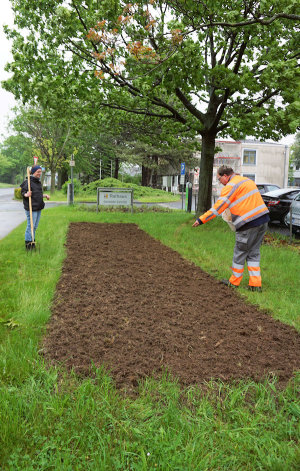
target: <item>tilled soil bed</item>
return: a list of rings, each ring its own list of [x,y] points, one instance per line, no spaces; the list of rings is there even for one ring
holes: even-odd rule
[[[60,363],[82,375],[90,375],[92,362],[96,367],[105,365],[111,373],[118,387],[133,388],[140,379],[153,374],[157,376],[166,369],[179,379],[182,385],[198,384],[211,378],[226,381],[251,378],[259,382],[269,373],[278,376],[280,383],[284,384],[300,366],[300,335],[293,329],[243,301],[236,292],[225,286],[196,266],[182,258],[178,253],[163,245],[133,224],[72,223],[69,229],[67,240],[67,256],[64,263],[61,279],[58,284],[51,317],[44,342],[44,351],[47,359],[55,363]]]

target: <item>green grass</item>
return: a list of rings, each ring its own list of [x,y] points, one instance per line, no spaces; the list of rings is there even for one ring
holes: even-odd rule
[[[157,191],[153,190],[153,193],[143,196],[138,196],[137,201],[144,203],[158,203],[160,202],[165,203],[179,201],[181,197],[180,195],[175,195],[171,193],[160,190]],[[74,203],[87,202],[91,202],[97,203],[97,193],[91,194],[87,194],[82,191],[74,195]],[[56,201],[60,202],[63,201],[67,201],[67,196],[64,192],[60,190],[60,191],[56,190],[53,194],[50,195],[50,201]]]
[[[273,377],[261,384],[248,381],[225,385],[221,382],[209,383],[203,389],[194,387],[181,390],[176,381],[166,373],[159,382],[151,378],[140,384],[136,398],[127,397],[117,392],[108,371],[96,370],[94,379],[82,380],[73,375],[45,365],[40,351],[40,342],[50,315],[51,304],[65,254],[64,244],[68,226],[71,221],[132,222],[218,278],[228,277],[235,236],[220,219],[199,228],[191,228],[191,216],[181,212],[171,213],[138,213],[102,212],[98,214],[78,208],[58,207],[43,211],[37,237],[40,244],[40,253],[25,254],[23,240],[25,223],[0,242],[0,431],[0,470],[156,470],[229,470],[250,470],[290,471],[299,469],[300,455],[298,450],[300,409],[299,402],[299,375],[295,376],[284,390],[279,389]],[[240,295],[268,310],[272,316],[300,330],[299,314],[300,310],[299,289],[300,265],[299,254],[288,247],[263,246],[261,263],[264,290],[263,294],[249,293],[245,289],[246,279],[239,291]]]
[[[74,197],[75,202],[97,202],[97,188],[101,187],[118,188],[129,188],[134,190],[133,193],[134,200],[144,203],[147,202],[151,203],[179,201],[180,199],[180,195],[176,195],[159,189],[155,189],[131,183],[125,183],[114,178],[105,178],[105,179],[92,182],[79,187],[75,192]],[[67,196],[65,192],[61,190],[56,192],[50,196],[52,201],[67,201]],[[77,184],[77,179],[74,185],[75,191]]]
[[[3,183],[0,182],[0,189],[11,188],[15,187],[16,185],[11,184]]]

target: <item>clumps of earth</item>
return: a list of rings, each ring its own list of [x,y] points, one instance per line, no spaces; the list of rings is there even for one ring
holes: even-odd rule
[[[247,303],[236,293],[190,262],[184,259],[175,251],[151,237],[135,224],[72,223],[69,229],[66,246],[67,254],[53,304],[52,313],[44,340],[44,352],[47,360],[73,370],[80,375],[87,376],[92,375],[92,365],[99,367],[103,365],[109,370],[118,388],[134,389],[140,379],[153,375],[158,377],[166,368],[184,386],[200,384],[211,379],[220,379],[226,382],[243,379],[263,380],[267,375],[277,375],[279,383],[285,384],[299,368],[300,336],[295,329],[274,319],[270,315]]]

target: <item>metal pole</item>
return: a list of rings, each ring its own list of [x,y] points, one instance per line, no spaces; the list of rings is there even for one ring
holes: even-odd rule
[[[100,159],[100,181],[102,178],[102,159]]]
[[[283,181],[283,189],[286,185],[287,187],[288,181],[286,183],[286,171],[287,159],[287,155],[288,147],[289,146],[285,145],[284,158],[284,164]]]
[[[70,162],[71,170],[71,184],[69,190],[69,204],[74,204],[74,190],[73,173],[73,163],[74,157],[72,153],[71,158],[71,164]]]
[[[290,242],[292,242],[292,206],[290,206],[290,229],[289,227],[290,231]]]

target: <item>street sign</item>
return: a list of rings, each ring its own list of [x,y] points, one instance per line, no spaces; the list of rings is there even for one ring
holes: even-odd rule
[[[69,163],[70,166],[73,167],[75,166],[75,161],[73,160],[72,159]]]
[[[185,163],[181,163],[181,175],[185,175]]]
[[[185,175],[183,174],[181,175],[180,176],[180,185],[184,185],[185,181]]]

